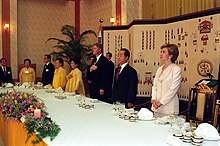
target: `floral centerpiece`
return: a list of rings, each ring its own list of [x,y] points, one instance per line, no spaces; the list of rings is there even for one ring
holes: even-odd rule
[[[0,109],[2,112],[4,116],[4,118],[9,119],[15,120],[20,122],[24,122],[24,127],[26,128],[27,132],[27,136],[26,143],[28,140],[33,134],[35,131],[37,134],[37,139],[32,141],[33,144],[38,143],[44,138],[48,137],[52,140],[57,136],[61,129],[60,130],[59,126],[48,117],[48,112],[47,114],[45,105],[42,100],[37,97],[34,94],[22,92],[9,91],[11,92],[0,94]],[[35,109],[40,109],[40,116],[36,117],[34,114]]]

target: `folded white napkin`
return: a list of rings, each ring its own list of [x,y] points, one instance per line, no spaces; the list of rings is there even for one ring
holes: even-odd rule
[[[24,82],[22,85],[22,87],[30,87],[30,84],[28,82]]]
[[[141,109],[138,113],[139,119],[144,120],[151,120],[153,117],[153,113],[149,110],[146,108],[141,108]]]
[[[54,91],[58,93],[63,93],[64,92],[62,88],[60,87],[59,87]]]
[[[10,88],[13,87],[13,84],[11,83],[6,83],[5,86],[6,88]]]
[[[134,108],[128,108],[130,109],[125,109],[125,113],[130,114],[134,113]]]
[[[38,87],[43,87],[43,83],[39,82],[37,84]]]
[[[216,128],[213,126],[207,123],[203,123],[199,125],[195,131],[195,134],[201,136],[205,139],[210,140],[219,140],[220,138],[220,137]]]

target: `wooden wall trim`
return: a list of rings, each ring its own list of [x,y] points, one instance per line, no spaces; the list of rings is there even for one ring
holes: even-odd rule
[[[173,17],[164,19],[148,20],[133,20],[129,25],[115,26],[105,26],[104,25],[103,30],[124,30],[128,29],[132,26],[135,25],[152,24],[165,24],[175,22],[191,19],[201,17],[210,15],[219,14],[220,12],[220,6],[219,8],[215,8],[211,9],[198,12],[186,14],[184,15]]]
[[[11,25],[10,24],[10,0],[2,0],[2,56],[7,59],[7,63],[10,67],[10,56],[11,58],[10,53],[10,26],[9,29],[4,29],[4,25],[7,24]]]

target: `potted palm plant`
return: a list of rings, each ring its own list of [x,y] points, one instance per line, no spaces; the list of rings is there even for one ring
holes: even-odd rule
[[[87,67],[88,66],[87,64],[89,56],[92,55],[91,45],[89,44],[89,40],[91,36],[91,35],[96,38],[98,38],[97,37],[96,33],[92,30],[87,30],[81,33],[80,36],[76,36],[75,29],[75,27],[70,25],[63,25],[61,29],[61,33],[67,37],[67,40],[63,40],[58,38],[50,38],[46,41],[57,41],[57,44],[52,48],[58,48],[50,54],[53,56],[53,60],[54,59],[58,57],[62,57],[67,63],[71,63],[68,61],[72,58],[79,58],[81,63],[79,67],[83,74],[83,76],[85,76]]]

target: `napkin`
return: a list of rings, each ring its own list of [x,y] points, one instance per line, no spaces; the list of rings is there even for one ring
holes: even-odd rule
[[[58,93],[63,93],[64,92],[62,88],[60,87],[59,87],[54,91]]]
[[[146,108],[141,108],[141,109],[138,113],[139,119],[144,120],[149,120],[153,119],[153,113],[151,111]]]
[[[13,84],[11,83],[6,83],[5,86],[6,88],[10,88],[13,87]]]
[[[30,84],[28,82],[24,82],[22,85],[22,87],[30,87]]]
[[[43,83],[39,82],[37,82],[37,86],[39,87],[43,87]]]
[[[195,134],[198,135],[202,136],[204,139],[211,140],[219,140],[220,138],[220,137],[216,128],[213,126],[207,123],[203,123],[199,125],[195,131]]]

